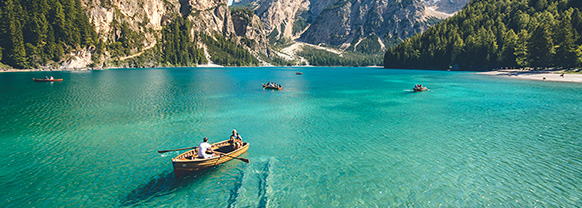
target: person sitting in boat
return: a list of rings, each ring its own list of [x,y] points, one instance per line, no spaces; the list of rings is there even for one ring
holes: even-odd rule
[[[50,80],[54,80],[53,76],[50,76]]]
[[[48,80],[50,78],[48,76],[44,76],[46,77],[44,78]]]
[[[231,137],[234,136],[235,139],[242,141],[242,136],[241,138],[240,134],[238,134],[236,129],[233,129]]]
[[[233,150],[235,150],[241,147],[242,145],[240,141],[242,140],[240,140],[235,138],[235,136],[231,135],[229,141],[228,141],[231,146],[232,146]]]
[[[208,142],[208,138],[206,137],[204,137],[204,141],[199,144],[198,155],[199,158],[211,158],[215,156],[211,146]]]

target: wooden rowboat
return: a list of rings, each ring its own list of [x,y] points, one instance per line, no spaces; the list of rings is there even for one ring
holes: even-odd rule
[[[419,92],[428,90],[427,87],[420,87],[422,88],[418,87],[417,87],[413,88],[414,93],[415,92]]]
[[[281,86],[282,87],[270,86],[266,84],[262,84],[264,90],[265,89],[272,89],[277,90],[281,90],[284,88]]]
[[[53,80],[49,79],[39,79],[33,78],[33,81],[36,82],[56,82],[63,81],[63,79],[51,79]]]
[[[249,147],[249,143],[245,143],[239,148],[235,150],[228,141],[230,140],[225,140],[211,145],[212,149],[216,152],[224,153],[224,155],[218,156],[211,158],[198,158],[198,148],[185,152],[172,159],[173,166],[174,170],[176,176],[181,176],[198,172],[198,171],[216,166],[231,160],[235,157],[237,157],[247,151]]]

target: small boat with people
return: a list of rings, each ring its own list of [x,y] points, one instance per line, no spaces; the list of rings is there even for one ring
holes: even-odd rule
[[[414,92],[418,92],[427,91],[428,89],[429,88],[422,86],[424,85],[418,84],[417,83],[413,89]]]
[[[267,89],[282,90],[283,88],[280,84],[268,82],[267,84],[262,84],[263,89]]]
[[[301,72],[296,72],[296,75],[303,75],[303,73]]]
[[[237,158],[248,150],[250,144],[246,142],[242,143],[240,139],[241,145],[233,145],[233,141],[229,139],[215,143],[210,146],[214,155],[208,158],[204,158],[200,157],[198,151],[200,147],[196,147],[189,151],[183,153],[173,158],[172,157],[172,162],[174,170],[176,176],[180,176],[187,175],[193,173],[219,165],[229,161],[233,159],[237,159],[247,163],[250,161],[244,158]],[[160,153],[164,153],[166,151],[157,151]],[[206,137],[204,141],[207,141]],[[192,149],[190,148],[184,148],[187,149]]]
[[[59,82],[64,80],[62,79],[54,79],[51,75],[51,77],[46,76],[48,77],[45,77],[45,79],[39,79],[33,78],[33,81],[36,82]]]

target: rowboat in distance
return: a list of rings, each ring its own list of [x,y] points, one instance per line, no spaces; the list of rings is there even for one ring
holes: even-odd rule
[[[262,84],[263,88],[263,89],[267,89],[282,90],[283,88],[283,86],[276,84]]]
[[[301,72],[296,72],[296,75],[303,75],[303,73]]]
[[[222,153],[225,155],[218,156],[211,158],[198,158],[198,147],[192,150],[183,153],[172,159],[173,166],[174,170],[176,176],[182,176],[195,173],[201,170],[207,169],[221,164],[231,160],[236,157],[244,153],[248,150],[250,144],[245,141],[239,149],[234,149],[232,145],[229,142],[229,140],[223,140],[225,141],[218,142],[211,145],[212,149],[216,152]]]
[[[428,90],[428,88],[423,86],[424,85],[415,85],[415,87],[413,89],[414,92],[420,92]]]
[[[39,79],[33,78],[33,81],[36,82],[59,82],[64,80],[62,79]]]

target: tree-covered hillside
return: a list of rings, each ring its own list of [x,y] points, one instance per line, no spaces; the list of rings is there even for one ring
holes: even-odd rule
[[[390,48],[386,53],[384,59],[385,68],[418,68],[437,69],[458,68],[462,70],[479,70],[503,67],[580,67],[582,62],[582,1],[578,0],[474,0],[456,15],[422,33],[414,36],[395,47]]]
[[[64,54],[76,49],[79,49],[94,45],[98,41],[98,37],[92,25],[83,10],[82,4],[80,0],[1,0],[0,5],[0,62],[4,63],[16,68],[35,68],[41,65],[46,65],[52,62],[57,62],[64,58]]]

